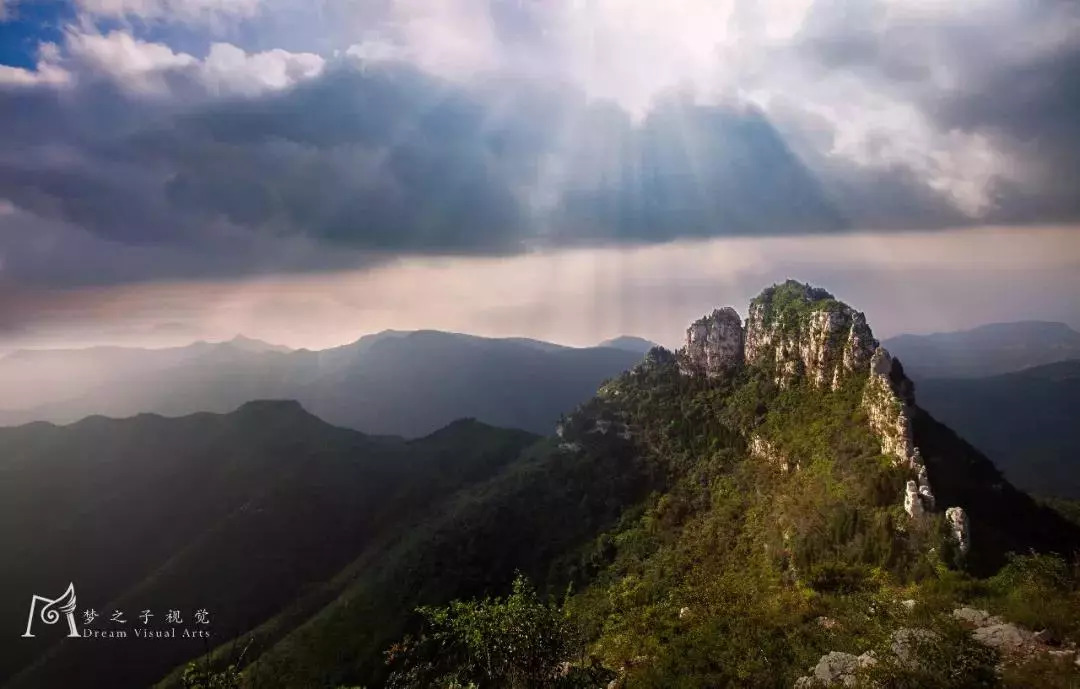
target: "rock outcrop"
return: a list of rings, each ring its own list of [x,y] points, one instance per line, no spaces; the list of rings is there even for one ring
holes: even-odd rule
[[[857,371],[864,371],[877,345],[863,314],[837,301],[826,291],[791,281],[767,289],[751,303],[746,330],[745,347],[746,360],[748,364],[774,367],[776,384],[786,387],[799,377],[804,377],[816,386],[838,389],[846,376]]]
[[[937,508],[924,460],[914,440],[912,419],[916,410],[913,384],[904,374],[902,366],[876,341],[863,313],[854,310],[824,290],[790,280],[766,289],[752,301],[744,329],[734,308],[724,307],[693,323],[687,331],[685,348],[676,355],[683,374],[719,377],[746,364],[771,372],[775,383],[783,389],[802,379],[822,390],[837,391],[850,381],[863,380],[862,403],[871,430],[880,442],[881,452],[912,472],[903,496],[905,511],[916,520]],[[755,436],[749,442],[751,453],[787,471],[793,465],[783,453],[765,439]],[[960,508],[950,508],[950,522],[962,554],[968,550],[967,517]]]
[[[691,324],[686,333],[686,345],[683,351],[683,360],[682,364],[684,372],[692,374],[703,374],[709,377],[717,377],[742,366],[744,362],[744,336],[741,317],[732,307],[725,307],[716,310],[710,315],[700,319]]]
[[[867,414],[869,425],[880,441],[882,454],[893,457],[896,463],[909,467],[916,475],[915,480],[908,482],[905,492],[905,509],[910,516],[918,518],[935,507],[935,501],[921,454],[915,444],[912,428],[912,416],[914,412],[914,392],[912,383],[903,373],[902,368],[883,347],[878,346],[871,357],[869,367],[869,375],[863,391],[862,405]]]
[[[788,457],[771,443],[760,436],[755,434],[750,438],[749,447],[751,456],[763,460],[784,472],[790,471],[791,467]]]
[[[958,546],[961,553],[967,553],[970,546],[970,540],[967,514],[962,507],[949,507],[946,511],[945,516],[951,528],[953,537]]]
[[[1070,658],[1080,666],[1080,658],[1075,643],[1063,648],[1045,629],[1041,632],[1034,632],[1021,626],[1006,621],[985,611],[968,607],[962,607],[953,611],[953,617],[969,627],[974,640],[997,651],[1007,660],[1013,660],[1041,656]]]

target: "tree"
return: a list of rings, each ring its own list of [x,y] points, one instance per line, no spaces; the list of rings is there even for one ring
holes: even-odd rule
[[[424,628],[418,638],[407,637],[387,650],[388,663],[394,667],[387,686],[396,689],[410,689],[424,687],[460,687],[522,689],[563,689],[600,686],[615,675],[592,662],[587,667],[581,663],[583,646],[561,605],[542,602],[526,579],[520,575],[514,580],[511,594],[505,598],[487,598],[477,601],[455,601],[443,608],[423,607],[416,610],[424,618]]]

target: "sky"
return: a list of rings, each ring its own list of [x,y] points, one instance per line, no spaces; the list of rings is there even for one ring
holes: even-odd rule
[[[0,348],[105,344],[167,345],[243,334],[293,346],[327,347],[384,329],[434,328],[496,336],[524,335],[584,346],[625,332],[676,345],[689,321],[722,304],[739,310],[764,286],[790,277],[824,286],[867,314],[878,335],[959,329],[993,321],[1044,319],[1080,324],[1080,13],[1077,3],[1050,0],[463,0],[0,0]]]

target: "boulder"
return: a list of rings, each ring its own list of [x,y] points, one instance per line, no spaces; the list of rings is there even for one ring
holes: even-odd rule
[[[972,633],[973,638],[983,644],[1006,654],[1011,654],[1023,651],[1035,643],[1034,633],[1010,623],[1002,623],[977,628]]]
[[[1003,619],[992,615],[986,611],[968,607],[962,607],[953,611],[952,615],[956,619],[966,623],[976,628],[1003,624]]]
[[[855,687],[857,680],[857,673],[861,670],[869,667],[876,663],[876,659],[868,652],[858,656],[848,653],[833,651],[823,656],[812,670],[810,675],[804,676],[797,679],[794,685],[795,689],[813,689],[821,687]]]

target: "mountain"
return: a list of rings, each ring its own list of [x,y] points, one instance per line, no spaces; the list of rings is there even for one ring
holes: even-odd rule
[[[226,343],[233,346],[254,353],[273,352],[284,353],[294,351],[288,346],[271,344],[261,340],[247,337],[241,334],[238,334]]]
[[[0,588],[0,616],[9,635],[0,659],[0,687],[146,687],[175,665],[219,642],[272,619],[287,629],[291,615],[303,615],[333,597],[332,576],[368,551],[396,541],[404,530],[462,487],[485,480],[515,460],[536,438],[527,432],[495,429],[472,420],[459,421],[417,441],[372,437],[326,424],[292,401],[256,401],[225,415],[202,413],[175,419],[146,414],[119,421],[95,416],[61,428],[44,422],[0,430]],[[182,610],[188,629],[203,629],[191,617],[200,608],[209,611],[211,639],[63,639],[55,628],[39,626],[34,639],[15,638],[26,622],[31,595],[58,596],[71,581],[76,587],[80,630],[135,629],[141,610],[153,611],[150,628],[164,629],[167,610]],[[83,611],[93,609],[103,617],[86,626]],[[126,614],[123,624],[109,619],[115,609]]]
[[[563,411],[587,399],[600,383],[634,365],[641,356],[615,348],[571,348],[523,338],[495,339],[433,331],[388,331],[364,337],[348,345],[320,351],[289,351],[243,339],[217,344],[198,343],[188,347],[159,350],[100,348],[85,350],[19,352],[0,360],[0,389],[14,390],[7,398],[21,400],[20,409],[0,410],[0,424],[13,425],[41,419],[65,424],[91,414],[124,418],[144,411],[174,416],[200,411],[224,413],[252,399],[275,398],[299,400],[305,408],[331,423],[375,434],[421,437],[464,415],[503,427],[549,432]]]
[[[1038,495],[1080,499],[1080,425],[1077,414],[1080,409],[1080,361],[1064,361],[1006,374],[974,379],[932,379],[921,381],[918,385],[920,403],[994,459],[996,465],[1017,485]]]
[[[650,350],[658,345],[646,339],[634,336],[628,336],[624,335],[601,342],[598,346],[620,349],[641,354],[645,354]]]
[[[13,423],[35,420],[70,421],[107,409],[97,408],[85,398],[101,397],[106,407],[119,390],[147,385],[173,377],[182,377],[182,371],[198,368],[208,361],[225,362],[252,359],[264,354],[290,352],[288,348],[239,335],[230,341],[215,343],[200,341],[187,346],[153,349],[105,346],[77,349],[14,350],[0,359],[0,389],[6,393],[0,401],[0,422],[5,411]],[[129,413],[134,414],[148,409],[136,407]],[[39,413],[25,411],[40,406]]]
[[[376,342],[342,369],[321,370],[319,377],[297,392],[297,397],[314,413],[331,422],[371,432],[415,436],[438,427],[459,416],[474,417],[488,424],[545,433],[550,432],[562,412],[589,398],[601,382],[637,364],[641,355],[610,348],[574,348],[542,346],[533,341],[494,339],[432,331],[418,331],[398,338]]]
[[[601,386],[593,397],[563,417],[555,437],[539,441],[489,478],[465,487],[418,518],[404,536],[383,542],[341,570],[321,606],[294,625],[267,623],[221,643],[192,668],[222,668],[218,679],[243,687],[451,686],[813,687],[826,677],[848,687],[865,671],[870,686],[1076,687],[1073,643],[1080,640],[1080,579],[1066,558],[1080,550],[1080,528],[1012,486],[985,456],[923,410],[901,363],[876,341],[864,316],[822,290],[790,281],[767,289],[751,303],[747,320],[727,306],[691,324],[678,353],[655,347],[638,365]],[[179,666],[159,686],[181,686]],[[981,620],[986,631],[971,632],[968,620]],[[225,668],[241,661],[239,676]]]
[[[1037,321],[1023,321],[985,325],[966,331],[920,335],[905,334],[884,341],[884,345],[905,363],[906,371],[917,380],[932,378],[965,378],[995,375],[1056,362],[1080,358],[1080,334],[1064,323]]]

